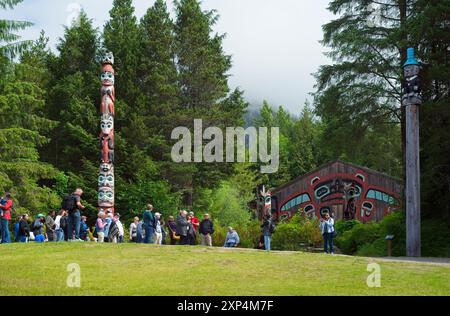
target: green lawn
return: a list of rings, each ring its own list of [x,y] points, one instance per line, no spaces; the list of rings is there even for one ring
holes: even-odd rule
[[[450,295],[450,268],[446,266],[439,266],[420,263],[390,262],[368,258],[340,256],[326,256],[322,254],[283,252],[270,252],[234,249],[191,247],[126,244],[65,243],[39,244],[38,243],[0,245],[0,295],[203,295],[381,295]],[[381,267],[381,288],[369,288],[365,282],[368,276],[367,265],[371,262],[378,262]],[[81,288],[68,288],[66,281],[69,274],[66,266],[71,263],[77,263],[81,269]]]

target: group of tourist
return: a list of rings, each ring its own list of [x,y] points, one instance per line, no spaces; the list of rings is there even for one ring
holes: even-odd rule
[[[14,226],[14,241],[19,242],[37,241],[35,242],[88,241],[120,243],[124,242],[124,228],[120,218],[120,214],[107,211],[98,213],[93,231],[87,226],[87,216],[81,216],[81,210],[86,208],[81,202],[83,190],[78,187],[73,194],[64,198],[61,208],[58,214],[54,209],[46,215],[38,214],[31,222],[28,214],[21,215],[18,221]],[[155,244],[161,245],[166,243],[167,235],[171,245],[196,245],[198,234],[202,246],[212,246],[212,237],[214,233],[214,225],[209,214],[204,214],[201,222],[192,211],[181,210],[176,217],[170,215],[166,224],[161,213],[155,211],[153,205],[148,204],[141,220],[136,216],[129,228],[129,240],[136,243]],[[9,223],[11,219],[11,212],[14,212],[13,201],[10,193],[6,193],[0,199],[0,235],[2,244],[11,242]],[[326,212],[320,222],[320,227],[324,242],[324,253],[333,254],[333,239],[336,235],[333,218]],[[261,226],[262,234],[257,248],[271,251],[271,237],[275,230],[275,224],[271,216],[267,214]],[[223,247],[238,247],[240,240],[237,230],[229,226]]]

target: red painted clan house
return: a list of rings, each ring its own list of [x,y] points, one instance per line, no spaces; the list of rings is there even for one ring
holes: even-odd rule
[[[356,219],[362,222],[378,221],[391,212],[397,210],[402,207],[403,187],[401,180],[376,171],[349,163],[339,161],[335,161],[322,166],[279,187],[272,191],[271,211],[274,216],[281,221],[288,219],[300,210],[304,211],[309,217],[318,217],[325,212],[330,212],[336,220],[347,220]]]

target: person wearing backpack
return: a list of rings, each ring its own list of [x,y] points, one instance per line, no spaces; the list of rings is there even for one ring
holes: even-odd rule
[[[333,249],[333,238],[335,234],[334,223],[334,222],[333,218],[331,218],[329,213],[324,213],[322,218],[320,220],[320,227],[324,242],[324,253],[327,254],[328,252],[328,245],[330,250],[330,254],[332,255],[334,254]]]
[[[271,237],[275,230],[275,225],[270,215],[268,213],[265,218],[263,224],[261,225],[262,231],[262,233],[264,237],[264,244],[266,252],[271,250],[270,247]]]
[[[86,209],[81,203],[81,197],[84,191],[80,188],[77,188],[73,194],[64,198],[63,203],[61,208],[66,211],[67,211],[68,215],[68,242],[73,240],[78,241],[82,241],[80,238],[81,214],[81,210]],[[75,231],[75,239],[73,237]]]
[[[9,243],[11,242],[10,238],[9,223],[11,219],[11,212],[13,208],[13,201],[11,198],[11,194],[8,192],[6,192],[4,198],[1,199],[0,204],[1,219],[0,223],[1,239],[1,243]]]

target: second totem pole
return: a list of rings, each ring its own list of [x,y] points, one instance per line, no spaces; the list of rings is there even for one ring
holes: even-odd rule
[[[114,62],[114,55],[110,52],[106,52],[103,56],[101,61],[102,65],[100,78],[102,83],[101,91],[100,120],[100,125],[101,131],[99,136],[100,160],[100,164],[98,180],[98,201],[99,211],[114,213],[114,163],[114,120],[115,112],[114,108],[115,102],[115,90],[114,85],[115,81]]]

